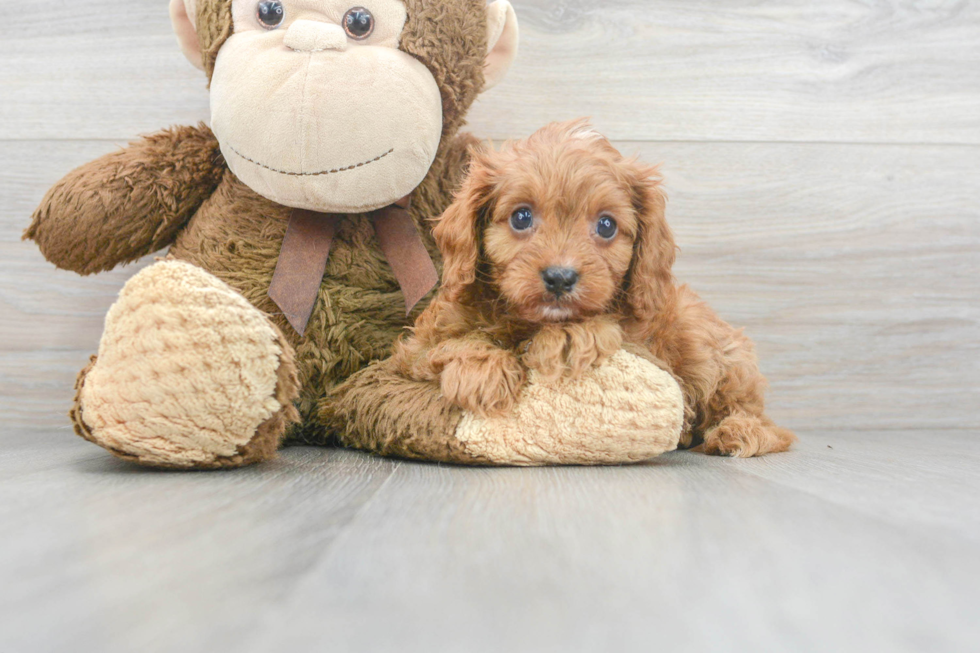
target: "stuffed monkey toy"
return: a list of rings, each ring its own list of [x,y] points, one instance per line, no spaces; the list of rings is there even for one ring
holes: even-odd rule
[[[519,28],[507,0],[224,0],[172,0],[171,15],[182,50],[209,78],[212,125],[175,128],[156,133],[73,171],[46,194],[25,234],[55,266],[85,275],[107,270],[168,247],[170,253],[129,280],[108,315],[98,353],[79,375],[71,415],[77,434],[122,458],[155,467],[189,469],[236,468],[268,459],[285,443],[342,444],[387,455],[474,464],[620,463],[648,458],[677,446],[683,412],[679,388],[670,374],[626,351],[567,388],[532,383],[514,416],[489,422],[445,405],[435,388],[412,384],[369,364],[386,359],[397,336],[412,324],[438,280],[439,255],[431,236],[431,223],[447,207],[463,176],[475,137],[458,132],[477,94],[501,80],[516,54]]]

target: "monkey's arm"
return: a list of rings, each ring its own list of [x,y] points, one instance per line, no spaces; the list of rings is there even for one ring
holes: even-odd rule
[[[23,237],[35,241],[46,258],[58,267],[85,275],[107,270],[168,246],[202,203],[213,193],[226,169],[217,141],[209,128],[202,124],[196,127],[177,127],[148,136],[121,150],[102,157],[71,172],[47,192]]]

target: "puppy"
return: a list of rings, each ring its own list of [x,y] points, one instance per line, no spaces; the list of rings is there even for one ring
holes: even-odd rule
[[[500,151],[474,151],[469,175],[433,232],[444,259],[442,288],[418,320],[411,336],[397,343],[393,360],[399,372],[411,378],[438,382],[447,400],[482,415],[504,414],[511,409],[530,368],[547,378],[574,377],[626,346],[646,354],[674,374],[683,389],[687,411],[683,446],[702,444],[708,454],[746,457],[787,450],[796,436],[777,426],[764,412],[765,377],[759,371],[752,341],[720,319],[690,288],[676,283],[672,271],[677,247],[664,217],[665,199],[657,169],[623,157],[610,143],[583,120],[546,126],[525,141],[507,145]]]

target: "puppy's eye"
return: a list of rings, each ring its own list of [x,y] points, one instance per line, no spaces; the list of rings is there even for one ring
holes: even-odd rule
[[[363,7],[356,7],[349,10],[345,15],[343,20],[343,24],[345,31],[349,37],[357,40],[361,40],[365,39],[373,33],[375,26],[375,20],[370,11]]]
[[[533,225],[533,214],[531,210],[525,206],[516,210],[512,215],[510,221],[512,228],[516,231],[521,232],[529,230]]]
[[[603,239],[610,240],[616,236],[618,232],[618,224],[615,219],[609,216],[603,216],[597,221],[596,231],[597,235]]]
[[[279,27],[284,20],[285,12],[282,2],[278,0],[260,1],[257,6],[257,16],[260,23],[265,29],[273,30]]]

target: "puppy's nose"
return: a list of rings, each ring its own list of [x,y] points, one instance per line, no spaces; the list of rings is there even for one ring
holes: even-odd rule
[[[574,268],[561,267],[554,266],[546,269],[542,272],[542,278],[545,284],[547,291],[558,297],[571,292],[575,287],[579,279],[579,273]]]
[[[338,25],[312,20],[302,19],[294,22],[288,29],[284,37],[285,46],[297,52],[321,52],[327,50],[343,51],[347,49],[347,38],[343,28]]]

